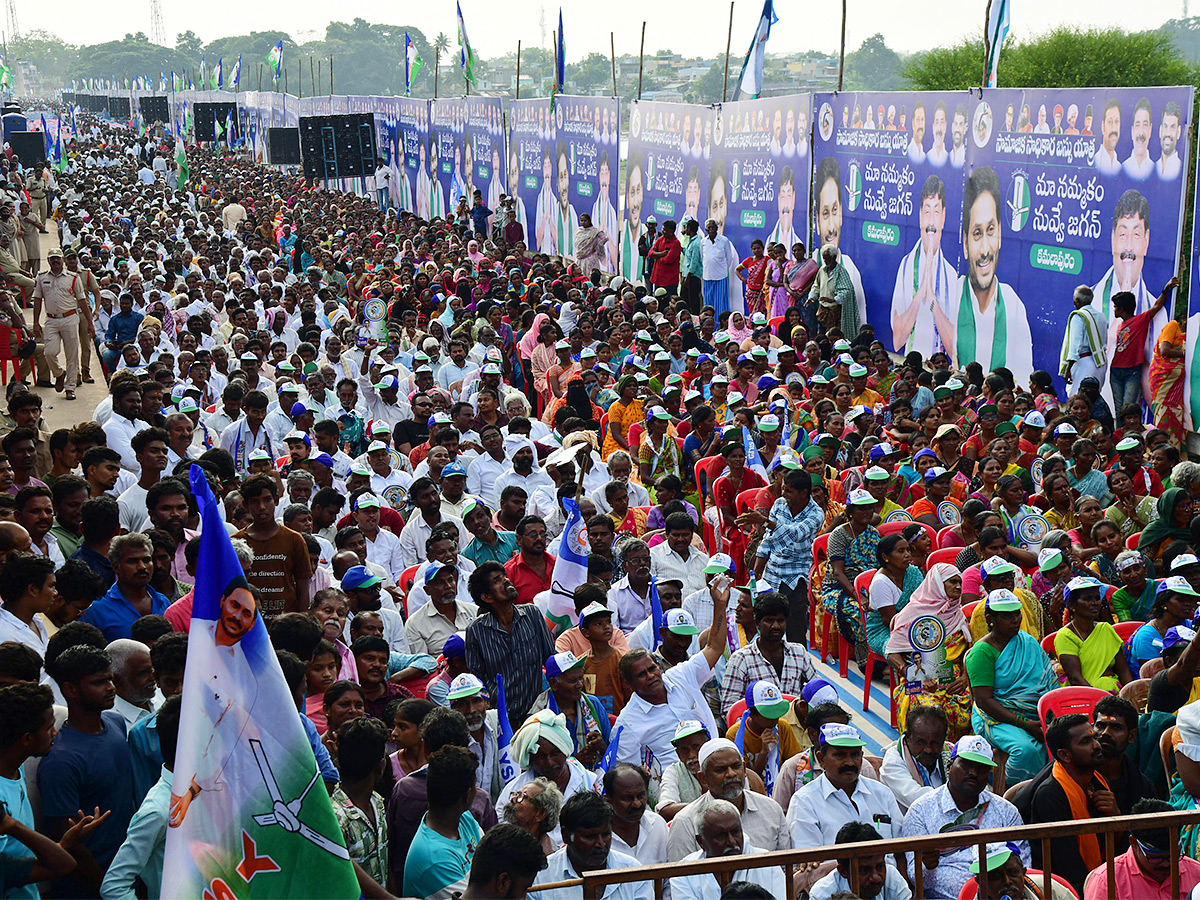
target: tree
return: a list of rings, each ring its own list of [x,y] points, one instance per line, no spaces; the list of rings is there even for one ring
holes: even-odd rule
[[[1114,87],[1196,83],[1198,71],[1188,63],[1169,37],[1160,32],[1129,33],[1119,29],[1085,29],[1063,27],[1024,42],[1006,41],[1001,53],[998,76],[999,86],[1039,88],[1056,87]],[[914,56],[904,63],[901,74],[911,87],[923,90],[962,90],[979,86],[983,77],[984,49],[982,41],[968,39],[954,46],[939,48]]]
[[[45,84],[65,84],[67,80],[67,73],[79,49],[65,42],[55,34],[41,30],[34,30],[11,38],[8,45],[9,56],[13,59],[27,60],[35,65]]]
[[[443,32],[439,32],[434,41],[434,49],[436,53],[436,57],[440,59],[445,56],[449,49],[450,45],[450,41],[447,35]]]
[[[183,57],[190,65],[193,60],[198,63],[203,46],[201,39],[191,29],[177,35],[175,50],[178,56]]]
[[[901,57],[893,50],[888,48],[882,34],[877,33],[863,42],[859,49],[848,54],[845,61],[844,80],[844,89],[852,91],[884,91],[897,90],[903,87],[901,75]]]
[[[692,82],[683,92],[685,101],[691,103],[708,104],[721,102],[724,76],[724,59],[720,58],[711,65],[706,73],[698,79]]]
[[[586,91],[611,81],[611,62],[608,56],[600,53],[592,53],[579,63],[568,65],[566,74],[567,80],[576,90]]]

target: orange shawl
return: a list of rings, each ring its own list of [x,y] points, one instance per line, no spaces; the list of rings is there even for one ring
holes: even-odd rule
[[[1069,802],[1073,820],[1081,820],[1093,817],[1088,807],[1087,797],[1084,791],[1070,775],[1062,764],[1056,761],[1053,765],[1052,777],[1062,788]],[[1104,862],[1096,834],[1079,834],[1077,838],[1080,854],[1089,872]],[[1110,790],[1108,784],[1097,771],[1094,776],[1106,790]]]

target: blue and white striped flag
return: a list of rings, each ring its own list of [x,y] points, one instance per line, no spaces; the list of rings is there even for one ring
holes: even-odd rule
[[[992,88],[997,86],[999,56],[1004,42],[1010,30],[1010,0],[991,0],[988,13],[987,36],[987,87]]]
[[[497,689],[496,706],[498,713],[498,764],[501,783],[506,784],[513,780],[520,770],[513,760],[511,752],[511,745],[513,737],[513,731],[508,717],[506,700],[502,675],[498,673],[496,677]]]
[[[756,443],[747,426],[742,426],[743,443],[746,455],[746,466],[756,472],[766,480],[767,478],[767,471],[760,454]]]

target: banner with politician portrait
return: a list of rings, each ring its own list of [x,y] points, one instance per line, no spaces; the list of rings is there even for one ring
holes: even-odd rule
[[[459,196],[465,196],[466,183],[462,173],[462,124],[465,117],[465,106],[462,98],[429,100],[430,116],[428,147],[428,171],[425,185],[426,195],[418,198],[418,203],[424,203],[424,211],[418,214],[425,219],[453,217]]]
[[[917,350],[925,357],[951,350],[961,254],[960,217],[966,156],[967,94],[958,92],[815,94],[814,103],[811,253],[819,258],[822,247],[834,246],[853,286],[857,304],[842,311],[841,327],[852,340],[861,325],[868,322],[889,351],[903,354]]]
[[[548,119],[549,103],[542,98],[514,100],[509,107],[508,118],[507,165],[505,170],[508,195],[512,198],[515,220],[521,225],[527,247],[531,252],[540,252],[536,229],[532,227],[543,191],[543,155],[548,141],[549,129]]]
[[[473,205],[473,193],[477,188],[485,205],[494,211],[499,211],[499,195],[505,191],[504,166],[503,118],[501,98],[470,95],[463,99],[464,114],[461,153],[461,173],[464,191],[468,206]],[[491,221],[489,216],[489,234]]]
[[[955,298],[953,358],[960,366],[977,359],[986,371],[1005,364],[1022,385],[1032,370],[1048,370],[1062,387],[1067,358],[1075,356],[1068,393],[1074,393],[1083,377],[1096,376],[1108,401],[1114,401],[1108,373],[1114,357],[1129,362],[1129,348],[1116,346],[1120,323],[1113,297],[1125,291],[1133,295],[1135,315],[1151,308],[1167,281],[1178,271],[1189,141],[1187,131],[1192,103],[1192,87],[1046,90],[998,89],[974,93],[969,100],[968,174],[963,205],[963,277]],[[1157,336],[1171,319],[1170,306],[1151,320],[1142,347],[1148,365]],[[1143,371],[1142,396],[1151,400],[1146,367]]]
[[[647,221],[653,216],[658,226],[670,218],[680,226],[686,218],[693,217],[702,223],[710,217],[717,219],[719,230],[723,230],[728,219],[728,203],[724,193],[726,181],[721,177],[715,192],[710,183],[710,162],[717,158],[719,118],[713,107],[651,101],[633,101],[630,106],[629,142],[627,155],[623,221],[618,240],[620,274],[630,280],[641,281],[638,241],[646,232]]]
[[[784,259],[791,259],[794,244],[807,242],[805,214],[809,204],[811,157],[809,140],[812,96],[808,93],[762,99],[725,103],[718,108],[714,134],[712,158],[708,163],[707,210],[694,215],[703,229],[706,218],[714,218],[743,261],[752,256],[751,243],[756,239],[762,241],[766,252],[771,244],[783,244]],[[790,304],[785,291],[779,290],[773,302],[765,291],[762,303],[748,298],[748,303],[769,316],[783,315]],[[698,166],[689,165],[684,196],[690,199],[700,195]],[[690,139],[685,124],[682,144],[693,146],[693,160],[702,160],[702,135],[696,129]]]
[[[423,207],[422,198],[427,199],[431,193],[428,152],[429,140],[429,101],[416,98],[386,98],[392,123],[394,147],[390,160],[393,172],[391,188],[392,198],[399,208],[421,215]]]
[[[616,98],[557,95],[553,115],[552,168],[557,206],[546,230],[553,241],[554,253],[578,259],[599,257],[603,271],[616,273],[618,262],[617,241],[621,225],[617,217],[619,169],[619,102]],[[578,232],[580,215],[587,215],[598,231],[592,243]],[[542,101],[549,107],[549,99]]]

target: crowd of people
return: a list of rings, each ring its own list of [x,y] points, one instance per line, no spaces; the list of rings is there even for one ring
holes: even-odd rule
[[[1110,409],[1087,377],[1064,401],[1045,372],[1019,386],[1005,369],[951,371],[945,354],[894,361],[867,323],[846,334],[778,264],[783,315],[712,314],[673,246],[649,245],[636,283],[528,252],[510,216],[460,215],[431,221],[225,153],[192,150],[183,182],[169,140],[87,120],[31,223],[58,232],[44,271],[4,272],[3,309],[28,379],[9,381],[0,449],[0,866],[8,896],[169,897],[162,872],[194,586],[200,577],[198,509],[187,479],[198,468],[212,488],[297,704],[365,896],[578,898],[580,887],[538,888],[588,871],[1194,807],[1200,791],[1200,645],[1192,628],[1200,594],[1200,464],[1182,460],[1172,434],[1144,425],[1141,408]],[[1040,897],[1041,842],[994,845],[982,872],[974,847],[860,857],[800,868],[795,884],[811,898],[909,898],[920,865],[925,897],[955,899],[969,882],[986,881],[989,896]],[[1168,897],[1175,850],[1184,894],[1200,884],[1200,829],[1147,826],[1116,836],[1118,897]],[[870,680],[889,682],[899,738],[873,756],[826,664],[840,656]],[[1107,897],[1102,842],[1087,833],[1050,841],[1058,897]],[[670,879],[674,898],[783,897],[782,868],[739,870],[725,889],[712,873]],[[102,378],[109,394],[71,428],[43,428],[44,399]],[[1099,688],[1093,712],[1042,719],[1038,700],[1060,685]],[[15,198],[46,174],[0,158],[0,248]],[[651,882],[607,886],[604,897],[651,898]],[[565,533],[587,571],[555,558]],[[684,261],[700,229],[686,221]]]

